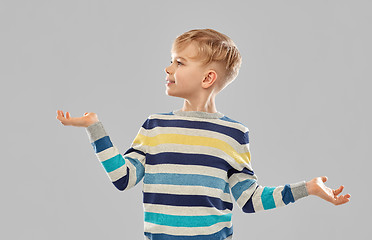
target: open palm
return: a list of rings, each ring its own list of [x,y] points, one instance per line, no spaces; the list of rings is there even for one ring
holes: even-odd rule
[[[92,112],[87,112],[81,117],[71,117],[69,112],[66,112],[66,117],[63,112],[64,111],[58,110],[57,113],[57,117],[56,117],[63,125],[67,126],[86,127],[87,127],[99,121],[98,118],[97,114]]]
[[[335,205],[340,205],[349,202],[350,200],[351,195],[350,194],[342,195],[338,195],[343,191],[344,187],[345,186],[340,186],[339,188],[334,190],[328,187],[324,184],[327,180],[327,177],[323,176],[324,177],[318,177],[313,179],[307,183],[308,189],[309,194],[318,196],[319,197],[325,200],[334,204]]]

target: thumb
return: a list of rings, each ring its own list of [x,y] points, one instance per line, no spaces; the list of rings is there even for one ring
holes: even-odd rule
[[[88,112],[86,112],[85,111],[84,116],[88,115]]]
[[[321,179],[324,183],[325,182],[329,179],[325,176],[322,176]]]

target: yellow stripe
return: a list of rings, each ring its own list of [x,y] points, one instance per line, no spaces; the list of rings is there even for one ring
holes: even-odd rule
[[[133,143],[145,145],[150,146],[156,146],[162,144],[172,144],[193,145],[213,147],[221,150],[233,158],[234,158],[237,163],[250,163],[250,152],[240,153],[236,152],[236,150],[224,141],[218,139],[207,137],[176,134],[159,134],[153,137],[147,137],[141,134],[138,134]]]

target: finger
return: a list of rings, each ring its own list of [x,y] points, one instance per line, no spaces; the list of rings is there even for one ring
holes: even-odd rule
[[[333,191],[334,195],[336,196],[342,192],[344,188],[344,186],[340,186],[338,189],[334,190]]]
[[[59,110],[58,113],[57,119],[64,125],[66,125],[64,126],[70,125],[69,119],[67,119],[64,115],[63,111],[61,110]],[[66,112],[66,116],[69,117],[70,117],[69,112]]]
[[[57,119],[61,121],[61,119],[62,121],[64,117],[63,116],[63,112],[60,110],[58,110],[57,113]]]
[[[60,114],[59,110],[57,110],[57,115],[56,117],[59,121],[60,115]]]
[[[334,204],[337,205],[341,205],[346,203],[350,201],[350,200],[345,194],[345,196],[341,196],[336,198]]]

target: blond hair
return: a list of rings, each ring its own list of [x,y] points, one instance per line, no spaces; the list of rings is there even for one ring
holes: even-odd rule
[[[172,47],[172,52],[179,52],[186,48],[189,44],[194,43],[197,48],[198,54],[191,58],[200,60],[204,67],[211,63],[218,63],[224,71],[222,77],[217,79],[218,89],[219,92],[232,82],[238,75],[242,60],[242,58],[235,43],[226,35],[212,29],[194,29],[179,35],[174,41]]]

